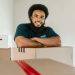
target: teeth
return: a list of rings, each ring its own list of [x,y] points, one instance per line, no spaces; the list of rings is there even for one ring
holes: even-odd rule
[[[42,24],[38,23],[36,24],[40,25]]]

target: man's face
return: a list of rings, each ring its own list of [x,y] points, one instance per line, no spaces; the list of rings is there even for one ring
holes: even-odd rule
[[[32,15],[31,18],[32,21],[35,27],[41,27],[45,22],[45,15],[44,11],[40,10],[34,10]]]

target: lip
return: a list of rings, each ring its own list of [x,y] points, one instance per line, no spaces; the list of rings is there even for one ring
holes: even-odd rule
[[[36,23],[37,25],[41,25],[41,23]]]
[[[35,24],[40,25],[42,24],[39,22],[35,22]]]

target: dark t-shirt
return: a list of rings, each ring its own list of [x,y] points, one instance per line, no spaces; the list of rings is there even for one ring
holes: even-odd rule
[[[28,24],[21,24],[17,27],[15,35],[14,40],[15,38],[15,37],[20,36],[26,37],[27,38],[40,37],[45,38],[43,37],[47,37],[60,36],[56,33],[55,32],[51,27],[46,27],[44,26],[41,30],[35,31],[37,30],[31,27],[31,23],[26,23]]]

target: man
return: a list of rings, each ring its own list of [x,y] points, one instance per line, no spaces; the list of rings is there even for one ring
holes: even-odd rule
[[[61,46],[60,36],[56,33],[54,31],[51,27],[45,27],[44,24],[45,26],[45,21],[49,13],[47,7],[41,4],[35,4],[30,7],[28,12],[30,21],[32,23],[21,24],[17,27],[15,37],[15,41],[17,45],[17,47],[26,47],[24,48],[29,47],[36,47],[34,48],[41,47],[54,47]]]

